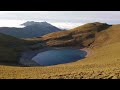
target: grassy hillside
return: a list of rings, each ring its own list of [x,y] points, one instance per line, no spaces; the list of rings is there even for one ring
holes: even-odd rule
[[[5,40],[2,38],[0,42],[2,42],[0,46],[4,52],[6,52],[6,50],[9,50],[7,56],[8,54],[10,59],[11,53],[13,54],[12,57],[16,58],[16,53],[14,53],[12,52],[20,51],[18,47],[24,48],[20,46],[25,46],[27,42],[28,45],[34,44],[33,45],[37,43],[42,42],[48,46],[78,46],[82,48],[83,47],[87,48],[87,50],[89,54],[87,57],[81,60],[79,60],[75,62],[65,64],[61,64],[52,66],[40,67],[20,67],[8,66],[0,65],[0,78],[29,78],[36,79],[40,78],[48,79],[46,78],[73,79],[120,79],[120,25],[110,25],[103,23],[91,23],[72,29],[68,31],[63,31],[55,33],[51,33],[46,35],[41,38],[30,38],[25,40],[25,43],[23,43],[23,40],[19,42],[18,43],[16,48],[14,49],[7,46],[12,46],[9,41],[12,40],[9,37],[9,40]],[[14,41],[16,40],[17,41],[15,42],[13,42],[16,46],[16,42],[18,41],[18,39],[14,38]],[[7,58],[5,54],[7,53],[4,53],[2,56],[5,56],[2,58]],[[4,59],[7,60],[11,60],[9,59]],[[13,37],[11,37],[12,39],[13,39]],[[2,37],[4,36],[3,34]],[[7,45],[6,43],[7,41]]]
[[[94,43],[90,46],[94,47],[98,47],[103,46],[117,42],[120,42],[120,38],[119,40],[120,36],[120,25],[119,24],[117,25],[113,25],[109,28],[98,33],[96,35]]]
[[[22,40],[18,39],[14,37],[12,37],[8,35],[2,34],[0,32],[0,62],[6,63],[4,62],[10,63],[17,62],[17,57],[18,59],[20,50],[21,50],[25,47],[22,45],[25,45],[25,42]]]
[[[46,45],[49,46],[77,46],[84,47],[88,47],[95,41],[96,37],[97,34],[101,32],[106,30],[107,29],[111,27],[112,26],[105,23],[102,23],[96,22],[94,23],[89,23],[82,26],[80,26],[76,28],[66,31],[56,32],[57,33],[52,33],[45,35],[42,37],[43,41],[46,41]]]
[[[53,66],[41,67],[20,67],[4,66],[0,66],[0,78],[30,78],[34,79],[39,78],[46,78],[44,79],[51,78],[57,78],[77,79],[90,79],[88,78],[95,79],[101,79],[99,78],[106,79],[115,79],[120,78],[120,54],[119,56],[120,50],[120,43],[113,43],[115,44],[108,45],[104,47],[102,47],[96,50],[94,50],[94,54],[89,56],[86,58],[82,60],[75,62],[66,64],[62,64]]]
[[[22,51],[24,51],[31,48],[32,46],[33,45],[37,43],[38,43],[38,42],[30,40],[25,40],[16,38],[8,35],[2,34],[0,32],[0,63],[3,63],[8,64],[12,63],[16,64],[18,61]]]

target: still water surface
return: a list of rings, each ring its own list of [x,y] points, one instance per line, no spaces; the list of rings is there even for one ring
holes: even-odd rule
[[[87,55],[87,52],[77,49],[71,48],[60,48],[56,49],[50,50],[43,52],[37,54],[37,55],[32,58],[32,60],[36,62],[41,65],[46,66],[54,65],[59,64],[67,63],[72,62],[79,60],[83,58]]]

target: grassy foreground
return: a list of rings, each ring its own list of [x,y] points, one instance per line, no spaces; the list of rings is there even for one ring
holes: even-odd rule
[[[0,79],[42,79],[42,78],[46,79],[50,78],[55,79],[53,78],[62,79],[111,79],[120,79],[120,29],[120,24],[118,25],[109,25],[98,23],[93,23],[91,24],[87,24],[71,30],[69,31],[63,31],[55,33],[53,33],[43,36],[43,38],[31,38],[24,40],[22,38],[22,40],[12,37],[2,34],[0,34]],[[82,43],[82,46],[88,47],[89,54],[90,55],[85,58],[81,60],[79,60],[75,62],[70,63],[44,67],[41,66],[37,67],[24,67],[9,65],[2,64],[1,62],[4,61],[13,63],[12,61],[16,62],[20,59],[18,57],[20,52],[23,50],[30,48],[35,48],[39,46],[38,42],[39,43],[43,41],[46,45],[51,46],[57,45],[64,46],[80,46]],[[45,39],[46,43],[44,41]]]
[[[8,66],[0,65],[0,78],[3,78],[8,79],[6,78],[12,79],[16,78],[21,79],[40,79],[45,78],[43,79],[52,78],[63,79],[61,78],[68,79],[101,79],[99,78],[106,79],[116,79],[120,78],[120,54],[119,56],[120,50],[120,42],[112,44],[108,45],[107,45],[98,49],[95,49],[93,54],[86,58],[82,60],[71,63],[58,65],[53,66],[41,67],[22,67]]]

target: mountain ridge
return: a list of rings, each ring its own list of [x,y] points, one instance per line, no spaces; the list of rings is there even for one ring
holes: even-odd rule
[[[0,78],[6,78],[11,79],[11,78],[34,79],[62,79],[60,78],[67,79],[119,79],[120,77],[120,24],[114,25],[105,24],[101,23],[90,23],[92,24],[87,24],[73,29],[69,31],[63,31],[51,33],[38,38],[20,39],[15,38],[11,36],[0,34],[0,59],[1,57],[0,61],[0,69],[1,75],[0,73]],[[20,59],[16,57],[16,53],[17,55],[19,50],[13,49],[14,46],[15,48],[24,50],[26,49],[20,46],[27,46],[27,48],[29,44],[25,42],[24,44],[23,41],[18,41],[21,40],[25,40],[28,42],[32,42],[32,45],[40,44],[45,42],[45,46],[49,46],[50,47],[54,46],[58,47],[59,46],[66,47],[71,46],[69,47],[74,47],[78,46],[79,48],[78,49],[83,48],[90,49],[91,51],[87,57],[72,63],[62,64],[52,66],[44,67],[41,66],[37,67],[21,67],[15,66],[17,67],[6,65],[8,66],[1,64],[2,59],[7,62],[12,60],[17,61]],[[40,45],[36,46],[40,48]],[[16,46],[17,42],[18,44],[16,48]]]
[[[46,41],[46,45],[51,46],[68,46],[66,45],[73,46],[88,47],[94,42],[97,34],[105,30],[106,30],[112,26],[113,25],[109,25],[105,23],[93,22],[95,23],[90,23],[77,27],[76,28],[65,31],[61,31],[52,33],[42,36],[43,41]]]
[[[8,27],[0,27],[0,33],[1,33],[13,36],[19,38],[29,38],[41,36],[49,33],[54,32],[60,31],[62,30],[46,22],[39,22],[29,21],[24,23],[23,24],[23,25],[27,25],[26,26],[22,28]]]

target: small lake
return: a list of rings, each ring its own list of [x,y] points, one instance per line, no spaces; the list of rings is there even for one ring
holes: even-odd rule
[[[86,53],[88,52],[84,51],[78,49],[72,48],[59,48],[51,50],[50,50],[39,53],[31,59],[40,65],[45,66],[47,66],[54,65],[66,63],[73,62],[79,60],[83,58],[88,54]]]

